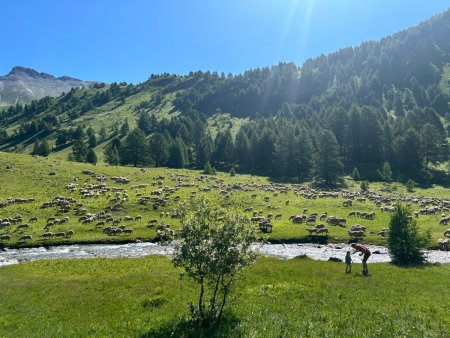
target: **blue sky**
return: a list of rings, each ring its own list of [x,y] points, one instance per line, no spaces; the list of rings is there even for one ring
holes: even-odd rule
[[[375,40],[412,26],[432,16],[450,8],[450,0],[210,0],[39,0],[0,0],[0,14],[2,29],[0,36],[0,75],[7,74],[13,66],[20,65],[58,76],[67,75],[87,80],[141,82],[146,80],[150,74],[167,73],[185,74],[192,70],[208,70],[229,73],[239,73],[248,69],[292,61],[299,65],[309,58],[329,53],[348,46],[354,46],[368,40]]]

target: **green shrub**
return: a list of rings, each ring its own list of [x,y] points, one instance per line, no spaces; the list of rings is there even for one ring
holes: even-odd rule
[[[425,259],[423,249],[425,249],[431,236],[428,232],[424,235],[420,235],[418,232],[418,227],[416,221],[412,218],[410,209],[398,202],[392,215],[389,225],[389,235],[387,243],[390,255],[394,264],[405,266],[408,265],[419,265],[424,263]]]
[[[407,182],[406,187],[408,192],[413,192],[414,190],[415,185],[415,181],[414,181],[411,179],[410,178]]]

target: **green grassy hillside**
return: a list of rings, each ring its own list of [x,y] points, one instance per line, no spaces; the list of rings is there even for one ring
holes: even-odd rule
[[[261,257],[254,267],[246,271],[236,286],[238,299],[233,304],[222,327],[206,336],[229,337],[448,337],[450,324],[449,310],[450,298],[445,290],[450,272],[449,265],[436,265],[413,269],[398,268],[389,264],[372,264],[370,277],[364,278],[356,271],[350,275],[344,273],[344,264],[297,259],[284,261]],[[151,256],[137,259],[105,259],[38,261],[0,268],[0,288],[2,292],[2,305],[0,309],[0,337],[200,337],[200,333],[188,327],[188,302],[196,301],[197,289],[189,280],[179,278],[179,271],[173,268],[168,258]]]
[[[0,210],[2,220],[22,218],[14,224],[1,227],[0,235],[10,235],[12,239],[1,242],[7,246],[22,246],[64,243],[117,242],[155,239],[157,226],[164,222],[176,228],[180,225],[175,213],[179,204],[195,195],[203,195],[226,206],[243,211],[247,208],[253,208],[247,213],[250,218],[255,211],[267,218],[272,213],[273,232],[268,234],[269,239],[276,241],[311,241],[348,242],[350,238],[347,232],[350,226],[359,224],[367,227],[366,235],[362,240],[367,243],[386,244],[386,239],[376,234],[388,225],[390,213],[381,211],[370,198],[376,193],[385,198],[391,198],[392,202],[383,201],[382,205],[395,203],[394,198],[411,204],[412,212],[435,205],[441,208],[447,202],[448,190],[439,186],[429,189],[417,189],[414,195],[407,193],[403,185],[391,183],[390,188],[395,192],[388,194],[380,190],[385,188],[382,184],[374,183],[370,185],[371,194],[360,194],[358,183],[348,180],[348,189],[333,192],[337,197],[319,197],[321,191],[311,189],[307,186],[274,183],[263,177],[237,174],[234,178],[224,172],[213,176],[203,175],[198,171],[157,168],[140,168],[91,165],[48,158],[6,153],[0,153],[0,201],[3,206]],[[430,246],[435,247],[437,239],[442,237],[447,226],[438,224],[442,213],[449,213],[443,210],[428,215],[422,214],[417,218],[421,231],[430,231],[432,235]],[[307,224],[293,224],[288,218],[293,215],[304,214],[309,215],[313,213],[332,215],[346,219],[346,227],[332,226],[320,220]],[[102,223],[108,218],[118,221],[116,225],[133,229],[131,233],[110,236],[104,233],[105,227],[112,226],[111,222]],[[307,228],[313,227],[318,223],[325,223],[329,233],[310,237]],[[57,237],[45,239],[39,237],[46,231],[63,233],[73,229],[74,234],[71,238]],[[351,211],[375,212],[375,219],[371,220],[349,215]],[[65,219],[69,220],[45,229],[49,218]],[[131,180],[126,184],[117,183],[113,177],[124,176]],[[354,194],[353,205],[349,207],[342,206],[350,194]],[[87,224],[81,217],[87,214],[93,219]],[[32,240],[20,241],[22,235],[32,235]],[[54,201],[54,205],[43,208],[44,204]],[[31,217],[38,217],[37,221],[32,221]],[[68,201],[65,207],[61,201]]]

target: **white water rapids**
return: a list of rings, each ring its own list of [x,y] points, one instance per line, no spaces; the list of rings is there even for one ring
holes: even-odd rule
[[[149,255],[164,255],[169,256],[174,250],[169,246],[163,246],[153,243],[131,243],[127,244],[98,244],[76,245],[31,248],[15,249],[5,249],[0,252],[0,266],[15,264],[22,262],[48,259],[98,258],[141,257]],[[305,255],[310,258],[316,260],[327,261],[331,257],[338,258],[343,260],[347,251],[352,249],[349,244],[332,244],[322,245],[310,243],[303,244],[265,244],[263,245],[255,244],[255,247],[262,255],[275,257],[281,259],[290,259],[299,256]],[[390,257],[386,248],[382,246],[375,246],[367,245],[373,254],[369,259],[368,263],[390,262]],[[450,263],[450,251],[427,250],[425,254],[429,263]],[[361,263],[360,257],[356,253],[353,257],[353,263]]]

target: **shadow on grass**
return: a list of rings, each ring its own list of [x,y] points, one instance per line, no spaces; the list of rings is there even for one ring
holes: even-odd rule
[[[168,337],[187,338],[226,337],[243,337],[244,335],[238,326],[239,321],[234,315],[228,315],[223,318],[221,322],[215,325],[205,328],[199,326],[198,323],[194,322],[188,318],[180,318],[170,321],[158,328],[149,331],[142,335],[141,338],[151,338],[155,337],[163,338]]]

